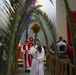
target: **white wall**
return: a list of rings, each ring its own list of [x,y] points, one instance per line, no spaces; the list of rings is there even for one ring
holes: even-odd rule
[[[57,26],[56,24],[58,35],[61,36],[66,40],[67,40],[67,26],[66,17],[66,13],[64,4],[63,0],[56,0],[56,20]],[[76,11],[76,0],[68,0],[69,5],[72,11]]]
[[[66,30],[67,32],[66,25],[66,14],[64,4],[62,0],[56,0],[56,24],[58,35],[58,36],[62,36],[66,41],[66,35],[67,37]]]
[[[76,11],[76,0],[68,0],[71,10]]]
[[[42,11],[46,12],[46,13],[52,21],[54,24],[55,26],[56,24],[56,0],[52,0],[54,4],[54,5],[48,0],[39,0],[39,3],[37,3],[44,6],[40,8]]]

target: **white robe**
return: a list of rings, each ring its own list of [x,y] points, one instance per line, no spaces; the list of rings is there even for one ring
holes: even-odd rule
[[[32,47],[31,48],[29,52],[32,56],[33,57],[32,61],[32,65],[30,73],[30,75],[44,75],[44,61],[43,63],[44,57],[44,50],[42,46],[41,49],[42,47],[42,52],[40,54],[38,51],[38,56],[36,58],[36,51],[37,51],[34,46]]]

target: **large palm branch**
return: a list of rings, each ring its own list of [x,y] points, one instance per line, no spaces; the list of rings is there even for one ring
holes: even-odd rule
[[[72,11],[71,11],[67,0],[64,0],[65,7],[68,18],[69,23],[71,32],[72,37],[71,35],[72,39],[72,43],[74,50],[73,54],[74,52],[74,64],[76,68],[76,29],[74,23],[74,21],[72,15]]]
[[[47,28],[51,36],[51,38],[54,44],[55,48],[55,51],[57,48],[56,47],[57,35],[56,28],[55,27],[49,18],[46,13],[38,9],[33,12],[35,12],[34,15],[37,20],[39,23],[41,27],[45,37],[46,41],[47,47],[49,47],[48,44],[48,36],[46,30]],[[57,53],[58,52],[56,52],[56,53]]]
[[[53,5],[53,1],[52,0],[48,0],[52,3]]]
[[[33,19],[27,22],[27,20],[33,12],[33,11],[39,7],[40,7],[40,5],[30,8],[27,12],[28,7],[32,1],[33,0],[26,0],[25,4],[23,6],[22,4],[22,0],[9,0],[10,4],[5,0],[4,1],[4,3],[6,7],[7,8],[3,9],[2,10],[4,14],[3,15],[5,16],[4,18],[7,24],[6,27],[7,28],[0,27],[0,30],[5,40],[6,46],[6,51],[8,58],[6,63],[7,65],[6,70],[7,68],[5,75],[10,75],[11,73],[11,69],[13,68],[11,68],[13,64],[13,62],[15,61],[14,57],[15,58],[17,54],[17,48],[22,35],[27,26],[31,23],[35,22],[37,20],[33,20]],[[5,18],[5,17],[8,19],[8,22]],[[4,24],[4,20],[3,22],[0,23]]]
[[[5,3],[6,8],[2,9],[4,17],[3,20],[4,18],[4,21],[3,21],[1,21],[1,24],[4,25],[4,22],[5,21],[6,22],[6,26],[0,27],[0,30],[5,40],[5,45],[6,43],[5,49],[7,54],[7,58],[6,63],[7,66],[5,70],[6,73],[3,75],[10,75],[11,73],[12,68],[10,67],[12,67],[14,62],[15,62],[15,58],[17,58],[17,50],[18,44],[24,31],[29,24],[34,22],[37,20],[33,20],[33,19],[27,22],[27,20],[29,17],[34,11],[35,10],[39,7],[41,6],[39,5],[34,7],[27,11],[28,7],[32,1],[33,0],[26,0],[26,2],[23,6],[22,4],[22,0],[9,0],[9,4],[6,0],[4,0],[4,5]],[[6,28],[3,28],[4,27]]]

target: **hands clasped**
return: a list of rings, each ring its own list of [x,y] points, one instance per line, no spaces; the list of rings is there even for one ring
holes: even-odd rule
[[[28,50],[25,50],[25,53],[28,53]]]

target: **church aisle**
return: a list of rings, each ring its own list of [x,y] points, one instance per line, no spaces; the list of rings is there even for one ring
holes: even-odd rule
[[[25,73],[24,68],[23,67],[19,67],[18,70],[18,75],[31,75],[29,73]],[[52,75],[46,71],[46,67],[45,69],[45,75]]]

